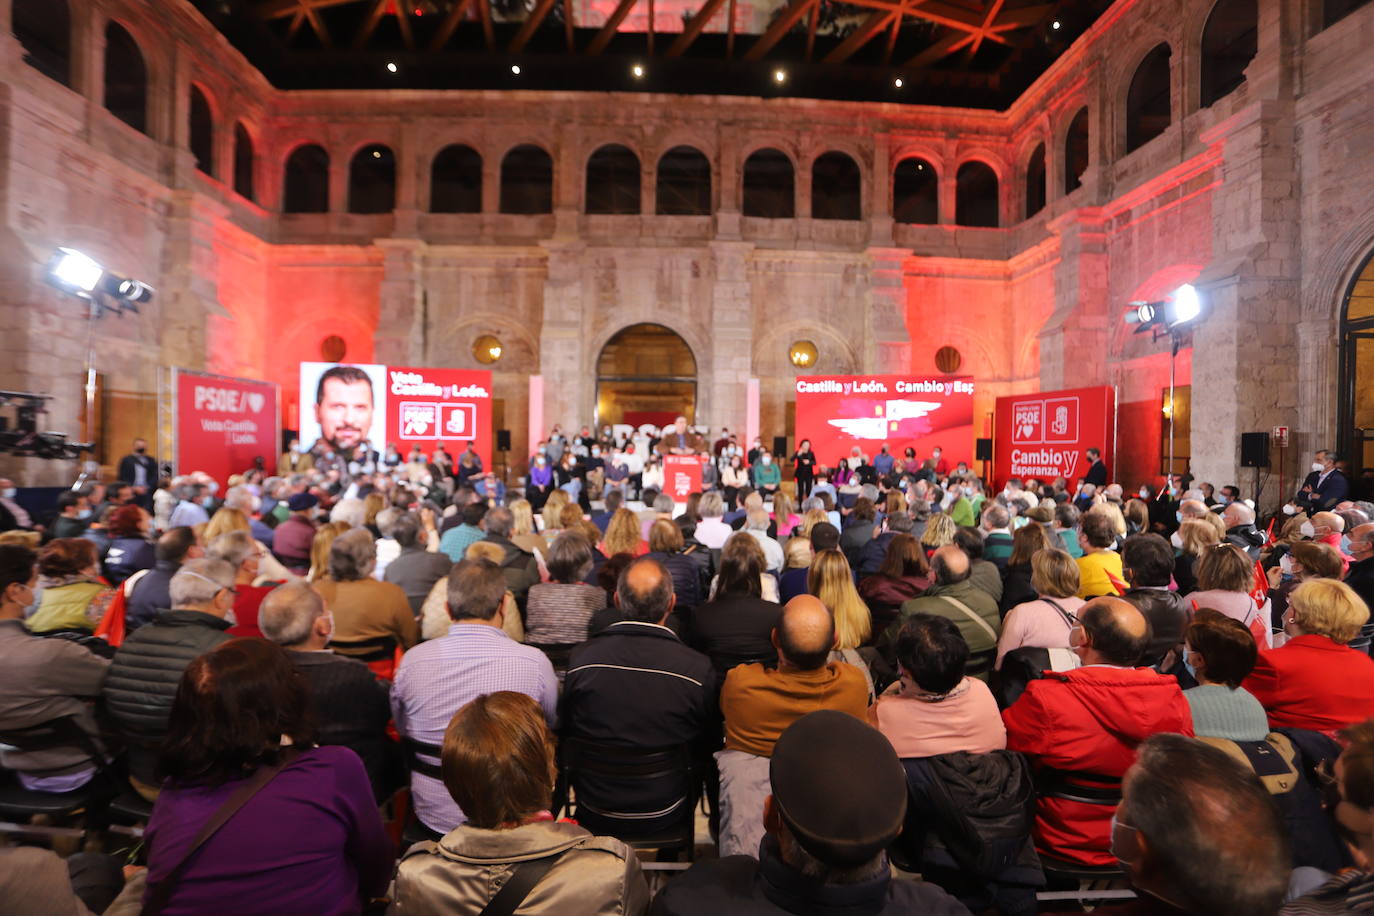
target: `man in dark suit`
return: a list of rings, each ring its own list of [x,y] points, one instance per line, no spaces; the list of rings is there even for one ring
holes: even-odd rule
[[[1089,466],[1083,478],[1083,482],[1091,484],[1098,488],[1105,486],[1109,481],[1108,471],[1101,457],[1100,449],[1093,447],[1086,450],[1086,457],[1089,462]]]
[[[1349,497],[1350,488],[1348,478],[1335,466],[1339,456],[1332,450],[1318,450],[1315,454],[1312,469],[1291,505],[1306,512],[1310,515],[1316,512],[1333,510],[1335,506]]]
[[[118,464],[117,480],[132,485],[134,493],[133,502],[149,511],[152,511],[152,492],[157,484],[157,472],[156,461],[147,454],[147,441],[138,437],[132,444],[132,453],[123,457]]]

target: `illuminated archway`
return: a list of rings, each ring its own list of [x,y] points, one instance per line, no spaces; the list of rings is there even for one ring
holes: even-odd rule
[[[597,361],[596,423],[601,424],[631,423],[637,426],[649,421],[662,427],[681,414],[693,423],[697,396],[697,361],[690,347],[680,335],[665,326],[651,323],[629,325],[611,337],[602,348]]]

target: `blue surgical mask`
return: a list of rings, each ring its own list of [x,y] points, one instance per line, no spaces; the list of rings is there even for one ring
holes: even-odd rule
[[[1196,671],[1194,666],[1189,659],[1190,653],[1185,650],[1182,659],[1184,667],[1190,676],[1196,681],[1197,677]]]
[[[1340,543],[1340,547],[1341,553],[1349,555],[1350,551],[1350,538],[1346,535],[1342,535]]]
[[[1181,511],[1176,511],[1176,520],[1180,525],[1183,521],[1183,517]]]
[[[83,509],[78,512],[77,517],[79,519],[86,519],[92,516],[92,510],[88,508],[87,509]]]

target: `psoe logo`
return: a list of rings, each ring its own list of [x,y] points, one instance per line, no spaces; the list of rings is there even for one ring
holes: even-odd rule
[[[1043,416],[1043,402],[1038,401],[1018,402],[1013,405],[1013,417],[1012,438],[1014,443],[1037,443],[1042,440]]]
[[[437,405],[432,403],[409,403],[403,402],[400,406],[401,438],[422,438],[430,436],[430,430],[438,425],[438,414]]]
[[[1044,403],[1044,413],[1046,420],[1044,439],[1045,443],[1073,443],[1079,439],[1079,423],[1080,405],[1078,397],[1048,398]]]
[[[199,411],[230,413],[260,413],[266,399],[261,392],[250,392],[210,386],[196,385],[194,391],[194,408]]]

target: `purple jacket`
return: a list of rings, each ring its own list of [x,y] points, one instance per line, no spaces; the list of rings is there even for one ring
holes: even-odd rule
[[[383,826],[363,763],[351,749],[330,746],[306,750],[251,799],[192,856],[163,912],[164,916],[217,912],[247,914],[269,912],[278,916],[341,916],[361,913],[363,898],[384,895],[392,872],[394,848]],[[146,832],[149,865],[147,881],[150,890],[170,874],[201,827],[240,784],[235,782],[212,788],[167,786],[157,801]]]

